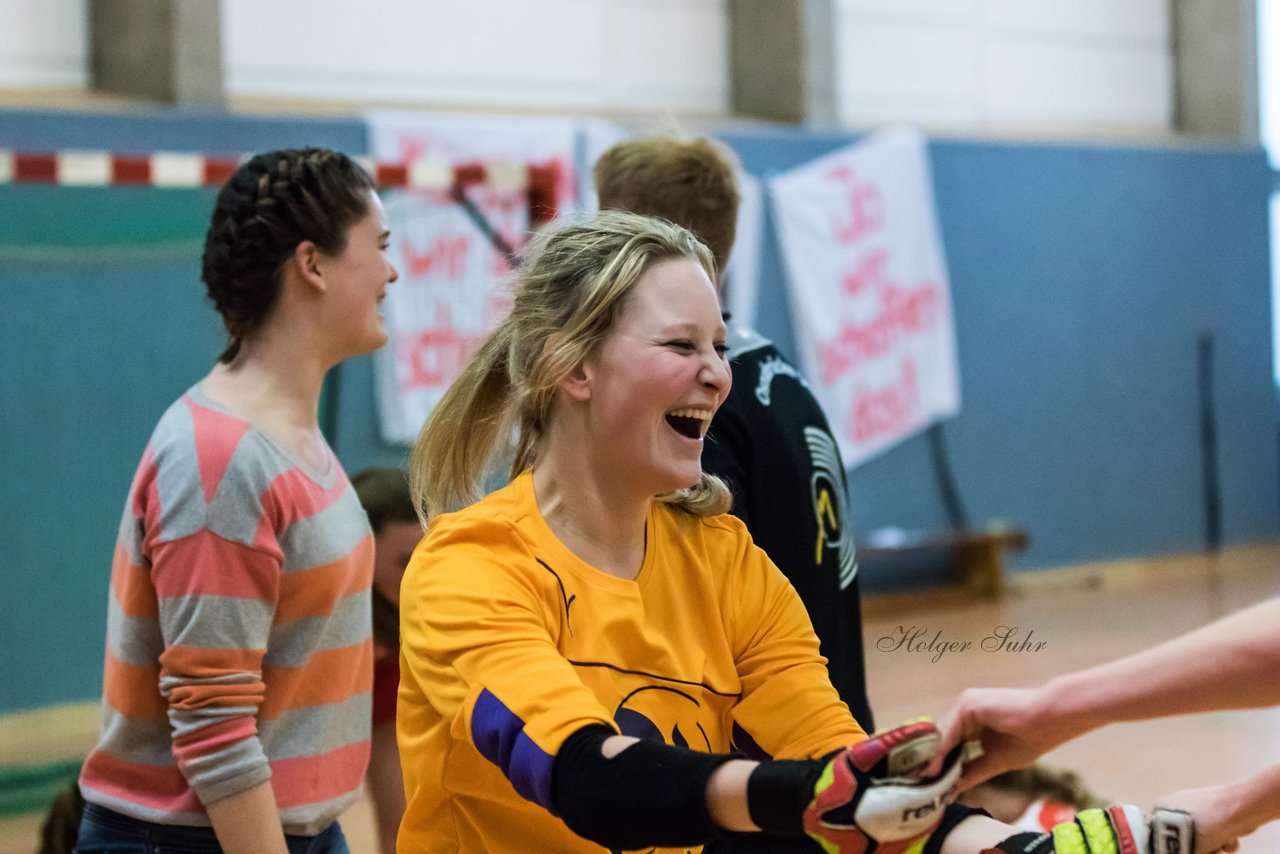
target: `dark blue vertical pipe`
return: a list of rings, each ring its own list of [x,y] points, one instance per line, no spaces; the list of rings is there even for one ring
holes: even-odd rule
[[[1200,423],[1200,434],[1202,454],[1202,484],[1205,518],[1205,546],[1207,551],[1217,551],[1221,546],[1221,503],[1219,479],[1218,446],[1213,380],[1214,337],[1212,331],[1201,331],[1198,344]]]
[[[957,530],[965,530],[969,528],[969,518],[961,499],[944,441],[941,423],[934,423],[927,432],[935,477],[951,527]]]

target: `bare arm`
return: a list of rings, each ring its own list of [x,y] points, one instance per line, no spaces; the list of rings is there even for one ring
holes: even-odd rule
[[[226,854],[287,854],[285,839],[270,780],[205,806],[220,844]]]
[[[1257,708],[1280,704],[1280,681],[1273,677],[1280,669],[1280,598],[1256,605],[1143,652],[1050,682],[1048,686],[1067,714],[1081,715],[1092,728],[1107,723],[1227,709]]]
[[[1274,765],[1255,775],[1240,781],[1226,785],[1179,791],[1156,800],[1157,805],[1182,810],[1191,814],[1196,823],[1196,850],[1206,852],[1232,850],[1236,840],[1252,833],[1262,825],[1280,818],[1280,765]]]
[[[971,854],[978,851],[994,850],[995,846],[1007,839],[1014,833],[1015,828],[984,815],[974,815],[964,821],[948,834],[941,846],[941,854]]]
[[[964,692],[942,722],[942,753],[962,740],[979,739],[986,754],[967,768],[960,788],[969,788],[1001,772],[1027,765],[1055,746],[1108,723],[1227,709],[1254,708],[1280,704],[1280,681],[1273,677],[1280,669],[1280,599],[1273,599],[1232,615],[1183,636],[1122,659],[1055,678],[1038,689],[972,689]]]
[[[712,819],[723,829],[735,832],[760,831],[759,827],[751,820],[747,798],[747,780],[758,765],[757,761],[733,760],[718,768],[707,782],[707,807]]]
[[[402,775],[396,739],[395,726],[393,722],[374,727],[371,736],[370,760],[366,778],[368,790],[373,803],[380,854],[395,854],[397,834],[406,806]]]

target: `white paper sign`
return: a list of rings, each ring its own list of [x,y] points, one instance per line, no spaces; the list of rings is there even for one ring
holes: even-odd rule
[[[809,382],[828,415],[846,465],[852,467],[959,410],[960,398],[954,328],[947,272],[937,223],[925,137],[915,130],[888,130],[768,181],[786,273],[800,362]]]
[[[385,441],[396,443],[412,442],[426,418],[482,342],[511,309],[508,265],[456,206],[449,205],[446,197],[433,202],[422,194],[396,193],[384,202],[393,236],[390,256],[401,276],[388,290],[382,306],[390,342],[374,356],[381,433]],[[505,208],[490,199],[485,205],[488,217],[506,233],[521,234],[528,220],[522,193],[509,193]]]
[[[421,192],[393,191],[384,197],[391,233],[391,255],[401,279],[389,288],[384,307],[390,342],[375,357],[375,376],[381,435],[386,442],[411,443],[429,414],[479,346],[510,309],[509,263],[463,208],[444,191]],[[578,130],[573,120],[378,111],[368,114],[371,155],[378,160],[392,162],[431,160],[448,165],[505,163],[514,168],[554,162],[560,165],[556,209],[567,214],[576,206],[577,178],[573,163]],[[528,237],[528,205],[526,191],[490,185],[470,189],[467,194],[480,213],[510,247],[519,251]]]

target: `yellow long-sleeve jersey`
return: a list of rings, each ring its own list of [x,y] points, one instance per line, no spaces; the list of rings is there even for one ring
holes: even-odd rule
[[[397,723],[408,805],[397,846],[401,852],[604,852],[603,848],[572,833],[552,811],[552,765],[566,738],[588,724],[607,724],[626,734],[709,752],[757,749],[777,758],[818,756],[866,737],[832,687],[806,611],[788,581],[752,542],[742,522],[729,515],[699,518],[655,502],[647,521],[646,558],[634,581],[611,576],[583,562],[556,538],[537,509],[530,472],[464,511],[439,517],[412,557],[402,588],[401,682]]]

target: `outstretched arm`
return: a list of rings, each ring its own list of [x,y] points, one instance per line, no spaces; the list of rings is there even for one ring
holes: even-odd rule
[[[912,784],[905,779],[873,781],[854,774],[857,784],[843,785],[839,771],[823,778],[802,818],[806,832],[820,844],[800,843],[776,834],[749,843],[739,836],[727,850],[795,854],[821,849],[830,854],[864,854],[871,847],[905,851],[911,832],[902,822],[904,817],[928,806],[938,810],[926,835],[916,835],[922,854],[975,854],[980,851],[1052,854],[1058,850],[1053,833],[1020,831],[973,808],[957,804],[943,805],[949,794],[936,801],[911,796]],[[769,772],[756,762],[735,759],[716,768],[706,784],[707,811],[718,828],[737,832],[761,830],[760,822],[753,818],[753,809],[761,811],[763,794],[780,795],[778,781],[790,774],[775,775],[771,783],[752,782],[752,775]],[[1106,811],[1094,809],[1091,821],[1074,822],[1093,847],[1072,850],[1148,851],[1147,821],[1135,807],[1113,807]],[[940,788],[947,793],[958,776],[955,772],[934,784],[925,779],[917,781],[922,794],[931,789],[935,798]],[[616,735],[605,742],[606,751],[636,741]],[[854,749],[833,760],[831,770],[858,750]],[[776,818],[780,813],[776,803],[767,809]],[[876,837],[875,830],[888,832],[884,838]],[[893,735],[879,734],[871,742]],[[714,843],[707,850],[721,851]],[[904,732],[915,724],[891,732]],[[867,784],[872,791],[858,791]],[[850,767],[860,765],[855,758]]]
[[[1159,798],[1156,802],[1158,806],[1181,810],[1191,814],[1195,822],[1197,852],[1233,851],[1237,840],[1252,833],[1261,825],[1280,818],[1280,765],[1274,765],[1255,775],[1237,782],[1220,786],[1184,790]]]
[[[1217,710],[1266,707],[1280,703],[1280,681],[1273,677],[1280,669],[1280,597],[1236,613],[1180,637],[1131,656],[1056,678],[1037,689],[971,689],[964,692],[942,721],[942,752],[964,740],[981,740],[985,756],[968,766],[959,786],[964,790],[1000,773],[1028,765],[1045,752],[1081,734],[1110,723]]]
[[[552,809],[576,834],[610,848],[630,850],[638,847],[704,844],[722,832],[764,832],[779,839],[813,837],[831,854],[859,854],[882,843],[903,851],[909,841],[928,839],[941,822],[947,827],[934,843],[934,853],[948,832],[970,814],[964,808],[948,822],[944,821],[945,803],[959,775],[959,752],[939,778],[916,778],[907,775],[930,757],[938,739],[934,725],[920,720],[877,735],[823,759],[777,760],[763,763],[714,755],[613,734],[608,727],[589,726],[572,735],[556,755]],[[1012,829],[1000,824],[993,843],[1008,836]]]

